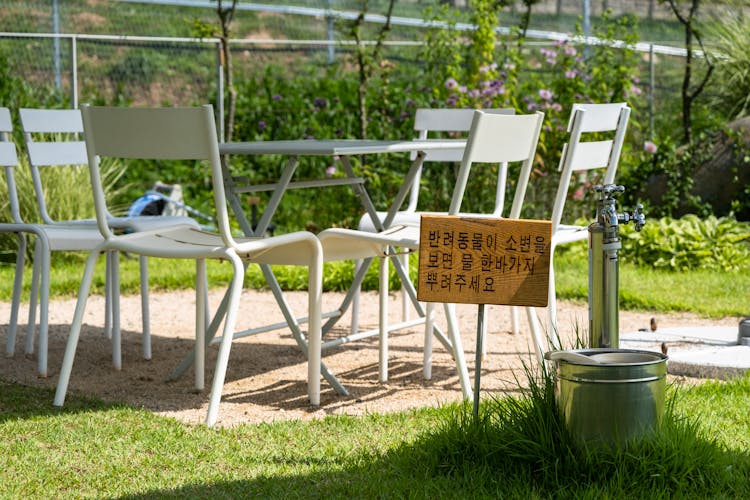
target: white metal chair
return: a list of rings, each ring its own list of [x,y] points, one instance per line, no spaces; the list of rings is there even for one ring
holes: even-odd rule
[[[233,269],[233,276],[228,289],[222,337],[213,378],[206,423],[210,426],[216,422],[245,272],[244,262],[287,265],[303,265],[309,268],[309,316],[307,344],[308,370],[308,392],[310,401],[314,406],[320,403],[320,352],[322,280],[322,251],[318,239],[311,233],[304,231],[265,238],[234,238],[231,231],[212,106],[190,108],[118,108],[85,106],[81,108],[98,227],[105,241],[91,252],[85,268],[53,404],[60,406],[64,403],[80,332],[95,263],[102,252],[115,251],[155,257],[191,259],[196,260],[196,303],[195,386],[201,391],[204,386],[204,366],[207,305],[205,259],[216,259],[229,262]],[[205,232],[189,224],[119,235],[112,232],[100,177],[99,162],[101,157],[165,160],[199,160],[208,162],[210,166],[218,233]],[[117,310],[117,301],[112,306]]]
[[[48,225],[63,224],[81,224],[96,228],[96,219],[67,220],[57,221],[49,213],[42,173],[42,169],[57,168],[68,168],[74,166],[85,166],[87,162],[86,147],[83,137],[83,127],[80,110],[76,109],[37,109],[21,108],[19,112],[25,140],[38,209],[43,222]],[[189,224],[198,227],[198,223],[189,217],[183,216],[156,217],[152,216],[118,217],[108,213],[108,220],[111,228],[119,230],[140,231],[153,229],[175,224]],[[151,359],[149,312],[148,260],[143,255],[140,259],[140,282],[142,305],[143,353],[144,359]],[[112,301],[116,299],[120,291],[107,285],[106,318],[105,334],[112,337],[112,330],[119,329],[119,323],[113,320],[111,307]],[[107,264],[108,282],[112,282],[112,274],[118,272],[117,253],[107,253]],[[122,364],[116,349],[115,366],[118,370]]]
[[[522,162],[509,217],[519,217],[526,191],[544,115],[540,113],[525,115],[503,115],[474,111],[472,123],[448,214],[461,214],[461,206],[470,171],[474,163],[497,163],[506,168],[508,162]],[[404,248],[416,251],[419,247],[419,224],[405,223],[377,233],[346,229],[328,229],[319,234],[326,260],[362,259],[375,256],[379,257],[380,293],[379,340],[380,344],[379,373],[381,382],[388,379],[388,302],[388,258],[394,258],[394,248]],[[438,339],[451,351],[456,362],[463,393],[466,398],[472,398],[472,391],[466,366],[454,306],[447,303],[445,309],[448,322],[449,340],[438,334]],[[428,324],[425,336],[425,368],[429,366],[431,359],[432,326],[427,312]],[[538,344],[538,334],[533,310],[529,308],[529,321]],[[495,217],[502,215],[493,213],[486,216]]]
[[[559,166],[561,175],[554,202],[551,219],[552,225],[552,235],[550,259],[550,280],[548,305],[549,327],[549,335],[555,347],[559,348],[557,324],[556,295],[554,272],[554,252],[557,246],[587,239],[588,235],[587,226],[568,225],[562,223],[565,203],[568,197],[572,175],[576,171],[587,171],[595,169],[604,169],[602,184],[612,184],[615,177],[630,114],[630,109],[626,103],[606,103],[604,104],[573,104],[568,127],[569,141],[564,145]],[[614,136],[610,139],[603,139],[599,136],[591,140],[583,140],[581,135],[595,133],[608,133]]]
[[[48,315],[51,251],[90,251],[104,240],[96,227],[67,227],[54,225],[26,223],[22,220],[14,172],[18,165],[18,159],[15,145],[9,136],[13,129],[10,111],[6,108],[0,108],[0,165],[4,166],[11,222],[0,223],[0,232],[16,233],[18,241],[18,246],[8,334],[6,341],[6,355],[13,356],[15,352],[15,342],[22,288],[27,241],[25,235],[36,236],[29,310],[29,319],[25,341],[25,354],[34,354],[36,306],[38,299],[40,308],[39,319],[38,372],[41,377],[47,377]]]
[[[417,133],[417,139],[427,139],[447,134],[466,135],[471,127],[474,109],[468,108],[418,108],[415,114],[414,129]],[[419,195],[422,189],[421,178],[423,167],[426,163],[435,164],[445,170],[447,165],[460,163],[463,155],[463,148],[426,151],[423,161],[412,183],[406,207],[395,214],[391,225],[410,224],[418,224],[423,211],[418,211]],[[501,210],[504,203],[507,169],[499,168],[495,204],[495,210]],[[358,322],[359,296],[357,293],[352,300],[352,334],[359,330]],[[369,214],[364,214],[359,221],[358,230],[376,232],[377,230]],[[409,320],[409,303],[407,291],[402,286],[402,318],[405,323]],[[514,108],[492,108],[481,110],[487,113],[500,114],[515,114]],[[409,266],[409,254],[405,252],[402,256],[402,265],[408,272]],[[388,212],[380,212],[376,213],[381,222],[385,222]],[[355,268],[360,265],[357,261]]]

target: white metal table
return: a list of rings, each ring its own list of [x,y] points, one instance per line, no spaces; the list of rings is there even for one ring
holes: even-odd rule
[[[321,188],[350,185],[378,231],[389,228],[396,214],[406,199],[414,179],[422,164],[426,150],[464,149],[466,143],[465,139],[379,140],[342,139],[338,140],[292,140],[237,142],[219,144],[220,153],[224,155],[280,155],[287,158],[278,180],[267,184],[252,184],[248,177],[232,175],[224,164],[227,198],[245,236],[261,236],[265,234],[282,199],[287,190],[301,188]],[[396,196],[390,205],[386,218],[381,220],[364,185],[364,179],[356,175],[350,160],[351,156],[395,153],[413,153],[413,159]],[[307,345],[299,324],[308,321],[306,317],[295,317],[285,299],[280,286],[269,265],[260,265],[262,272],[283,313],[286,322],[269,325],[234,333],[238,338],[289,326],[300,348],[307,354]],[[337,158],[342,165],[346,176],[342,178],[326,178],[296,181],[292,180],[302,156],[327,156]],[[372,258],[366,260],[356,273],[351,287],[337,310],[324,313],[323,336],[328,332],[349,307],[363,280]],[[240,199],[243,193],[271,192],[267,205],[255,227],[248,221]],[[425,314],[408,277],[408,272],[394,255],[392,262],[418,314],[423,318]],[[323,349],[370,336],[374,332],[361,332],[323,343]],[[321,372],[339,394],[349,394],[332,373],[322,363]],[[178,376],[193,362],[190,356],[173,373],[171,378]],[[207,330],[207,342],[211,342],[219,323],[214,320]],[[450,349],[450,343],[443,333],[436,329],[438,339]],[[220,310],[226,305],[222,302]]]

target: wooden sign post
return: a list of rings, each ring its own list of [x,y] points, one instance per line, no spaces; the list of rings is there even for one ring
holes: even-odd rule
[[[548,298],[551,234],[551,221],[487,218],[473,218],[457,216],[423,215],[421,219],[417,297],[421,302],[470,303],[479,304],[477,331],[476,367],[474,397],[474,415],[478,417],[478,409],[481,366],[482,334],[485,304],[546,307]]]

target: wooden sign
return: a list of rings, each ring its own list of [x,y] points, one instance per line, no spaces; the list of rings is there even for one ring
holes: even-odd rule
[[[457,303],[492,304],[545,307],[548,299],[551,229],[551,221],[489,218],[470,218],[458,216],[423,215],[421,221],[419,255],[418,295],[419,301]]]

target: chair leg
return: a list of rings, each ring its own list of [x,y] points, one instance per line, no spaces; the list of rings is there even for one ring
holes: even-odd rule
[[[143,358],[149,361],[152,357],[151,347],[150,326],[149,293],[149,287],[148,258],[145,256],[139,256],[140,272],[140,283],[141,303],[142,325],[142,342]]]
[[[388,379],[388,320],[389,315],[388,306],[389,280],[389,257],[380,257],[379,260],[379,378],[380,382],[386,382]]]
[[[15,343],[22,289],[23,279],[23,274],[25,262],[26,242],[25,234],[17,233],[18,247],[18,252],[16,260],[16,264],[12,299],[10,320],[6,342],[6,357],[12,357],[15,352]]]
[[[116,370],[121,370],[122,366],[121,338],[120,317],[120,297],[119,292],[120,288],[119,271],[119,252],[109,252],[111,254],[111,283],[110,283],[112,302],[111,306],[112,316],[112,349],[113,365]]]
[[[544,363],[545,343],[541,333],[535,308],[531,307],[526,307],[527,317],[534,341],[538,360],[540,363]]]
[[[407,292],[404,285],[402,283],[401,292],[402,317],[402,321],[407,322],[410,317],[410,304]],[[400,258],[404,269],[407,275],[409,275],[410,254],[408,252],[401,255]]]
[[[455,309],[455,304],[444,303],[445,314],[448,324],[448,330],[453,349],[453,355],[456,365],[460,383],[465,400],[473,400],[473,390],[469,376],[465,359],[465,355],[460,335]]]
[[[514,335],[518,335],[520,331],[518,310],[517,306],[511,306],[511,330]]]
[[[39,296],[39,287],[40,275],[42,271],[36,264],[32,268],[32,278],[30,291],[30,295],[28,319],[27,332],[25,342],[25,354],[30,355],[34,353],[34,347],[36,332],[36,314]],[[34,262],[41,262],[42,256],[43,244],[41,238],[37,238],[35,243]]]
[[[358,332],[359,324],[359,310],[361,290],[361,283],[358,290],[356,290],[353,296],[351,304],[351,334],[355,334]],[[363,264],[363,260],[358,259],[354,261],[354,274],[355,276]]]
[[[89,293],[95,265],[100,252],[97,248],[91,252],[87,260],[82,278],[75,310],[70,332],[68,337],[59,378],[53,403],[56,406],[63,406],[66,395],[75,355],[79,339],[85,308]]]
[[[105,252],[105,316],[103,333],[106,338],[111,339],[112,337],[113,324],[112,315],[113,291],[111,279],[113,270],[112,263],[112,256],[111,252]]]
[[[49,304],[50,282],[50,265],[51,255],[47,241],[41,238],[37,238],[40,249],[39,254],[40,284],[39,297],[40,295],[39,334],[38,371],[40,376],[46,378],[48,374],[48,348],[49,326]]]
[[[206,292],[207,287],[206,264],[205,259],[196,259],[196,315],[195,358],[194,368],[195,384],[196,391],[203,391],[205,387],[205,362],[206,344],[205,340],[206,334],[206,317],[207,313]]]
[[[548,303],[547,307],[548,313],[548,335],[551,346],[554,349],[559,349],[561,345],[558,333],[557,320],[556,294],[555,279],[553,260],[554,246],[550,253],[549,281],[548,294]]]
[[[319,240],[316,238],[310,241],[313,248],[311,254],[311,260],[308,266],[308,338],[307,352],[308,360],[308,395],[311,406],[320,406],[321,375],[323,367],[321,350],[322,340],[322,277],[323,253]]]
[[[223,388],[234,331],[238,306],[244,278],[244,267],[240,258],[235,254],[230,254],[229,259],[233,267],[233,276],[229,286],[229,295],[223,332],[214,373],[206,421],[207,426],[211,427],[216,423],[221,396]]]

